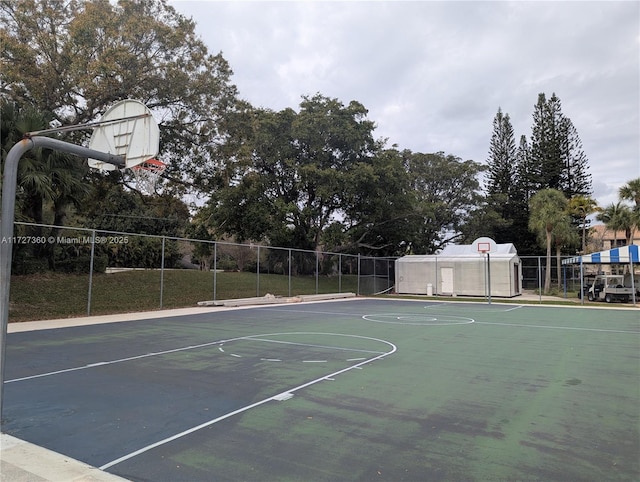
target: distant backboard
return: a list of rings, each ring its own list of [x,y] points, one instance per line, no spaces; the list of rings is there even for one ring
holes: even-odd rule
[[[492,239],[488,237],[480,237],[473,241],[472,245],[474,246],[474,250],[481,254],[485,254],[489,253],[490,254],[496,252],[497,248],[496,242]]]
[[[120,156],[125,159],[127,168],[131,168],[157,156],[159,149],[159,128],[150,110],[141,102],[134,100],[125,100],[117,103],[107,110],[100,120],[100,125],[94,129],[89,144],[91,149]],[[117,166],[94,159],[89,159],[88,163],[90,167],[103,170],[114,170]]]

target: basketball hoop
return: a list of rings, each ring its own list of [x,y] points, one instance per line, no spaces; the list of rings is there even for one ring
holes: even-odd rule
[[[136,180],[136,185],[139,190],[149,195],[155,194],[158,182],[162,174],[166,168],[166,164],[156,159],[150,159],[142,163],[132,167],[131,169]]]

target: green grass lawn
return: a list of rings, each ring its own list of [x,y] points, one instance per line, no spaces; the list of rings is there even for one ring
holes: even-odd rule
[[[95,274],[92,281],[90,315],[98,315],[196,306],[197,302],[214,299],[214,273],[191,270],[165,270],[164,275],[161,307],[161,272],[157,270],[140,270],[109,274]],[[89,278],[88,274],[78,275],[46,273],[38,275],[12,276],[9,321],[14,322],[82,316],[87,315],[89,292]],[[270,295],[284,296],[316,293],[316,277],[291,277],[291,285],[287,276],[261,273],[258,281],[256,274],[240,272],[218,272],[216,276],[216,287],[215,300]],[[341,284],[337,276],[321,276],[318,280],[317,293],[324,293],[357,291],[357,276],[342,275]]]

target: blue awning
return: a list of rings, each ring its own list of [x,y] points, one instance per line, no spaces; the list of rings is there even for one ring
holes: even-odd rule
[[[613,249],[571,258],[563,260],[561,264],[623,264],[636,263],[640,262],[640,256],[639,254],[640,246],[636,245],[631,245]]]

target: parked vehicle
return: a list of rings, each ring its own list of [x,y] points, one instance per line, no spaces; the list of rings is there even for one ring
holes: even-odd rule
[[[604,301],[608,303],[615,301],[628,302],[631,298],[633,294],[632,287],[624,287],[624,276],[620,275],[598,275],[595,278],[591,286],[588,291],[587,296],[589,301]]]

